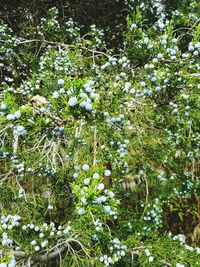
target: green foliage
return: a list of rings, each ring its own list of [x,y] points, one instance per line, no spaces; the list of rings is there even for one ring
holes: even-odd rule
[[[199,59],[200,51],[198,4],[194,1],[187,9],[184,4],[180,10],[170,14],[169,20],[157,13],[158,19],[147,24],[148,20],[144,15],[147,10],[141,5],[131,10],[127,18],[127,30],[124,30],[123,47],[117,55],[113,54],[117,47],[109,48],[108,35],[93,24],[84,36],[80,27],[71,19],[60,22],[60,16],[56,8],[51,8],[45,18],[37,19],[37,23],[27,23],[23,29],[24,21],[19,26],[19,30],[14,32],[3,22],[0,27],[1,84],[0,105],[0,205],[1,209],[0,232],[1,266],[22,266],[39,264],[41,266],[123,266],[200,266],[199,230],[200,189],[199,174],[200,106],[199,101],[200,79],[199,75],[200,63]],[[151,2],[148,12],[153,12],[154,6]]]

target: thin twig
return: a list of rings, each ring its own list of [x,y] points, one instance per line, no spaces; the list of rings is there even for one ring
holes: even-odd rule
[[[62,43],[54,42],[46,40],[34,39],[30,39],[32,40],[26,40],[19,42],[16,43],[16,45],[29,44],[27,43],[41,42],[49,44],[58,46],[68,48],[77,49],[77,46],[73,45],[70,45]],[[100,54],[108,58],[110,58],[110,56],[105,53],[104,52],[91,49],[88,48],[83,46],[80,46],[79,48],[87,51],[92,53],[93,54]],[[7,41],[1,40],[0,41],[1,42],[5,43]]]
[[[94,140],[93,155],[93,166],[97,165],[96,164],[97,150],[97,128],[95,125],[94,130]]]

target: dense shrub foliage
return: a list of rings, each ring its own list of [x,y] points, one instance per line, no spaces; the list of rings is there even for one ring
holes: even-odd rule
[[[120,46],[111,47],[112,42],[108,41],[115,33],[110,24],[105,29],[85,23],[84,34],[82,25],[71,18],[61,17],[58,8],[51,8],[45,16],[33,22],[22,21],[18,26],[1,21],[0,28],[0,144],[0,267],[27,266],[164,266],[200,266],[200,123],[200,39],[199,6],[197,1],[184,2],[174,7],[160,1],[153,1],[148,4],[134,1],[123,1],[127,15],[120,30]],[[120,6],[119,1],[102,1]],[[155,16],[150,21],[151,13]]]

